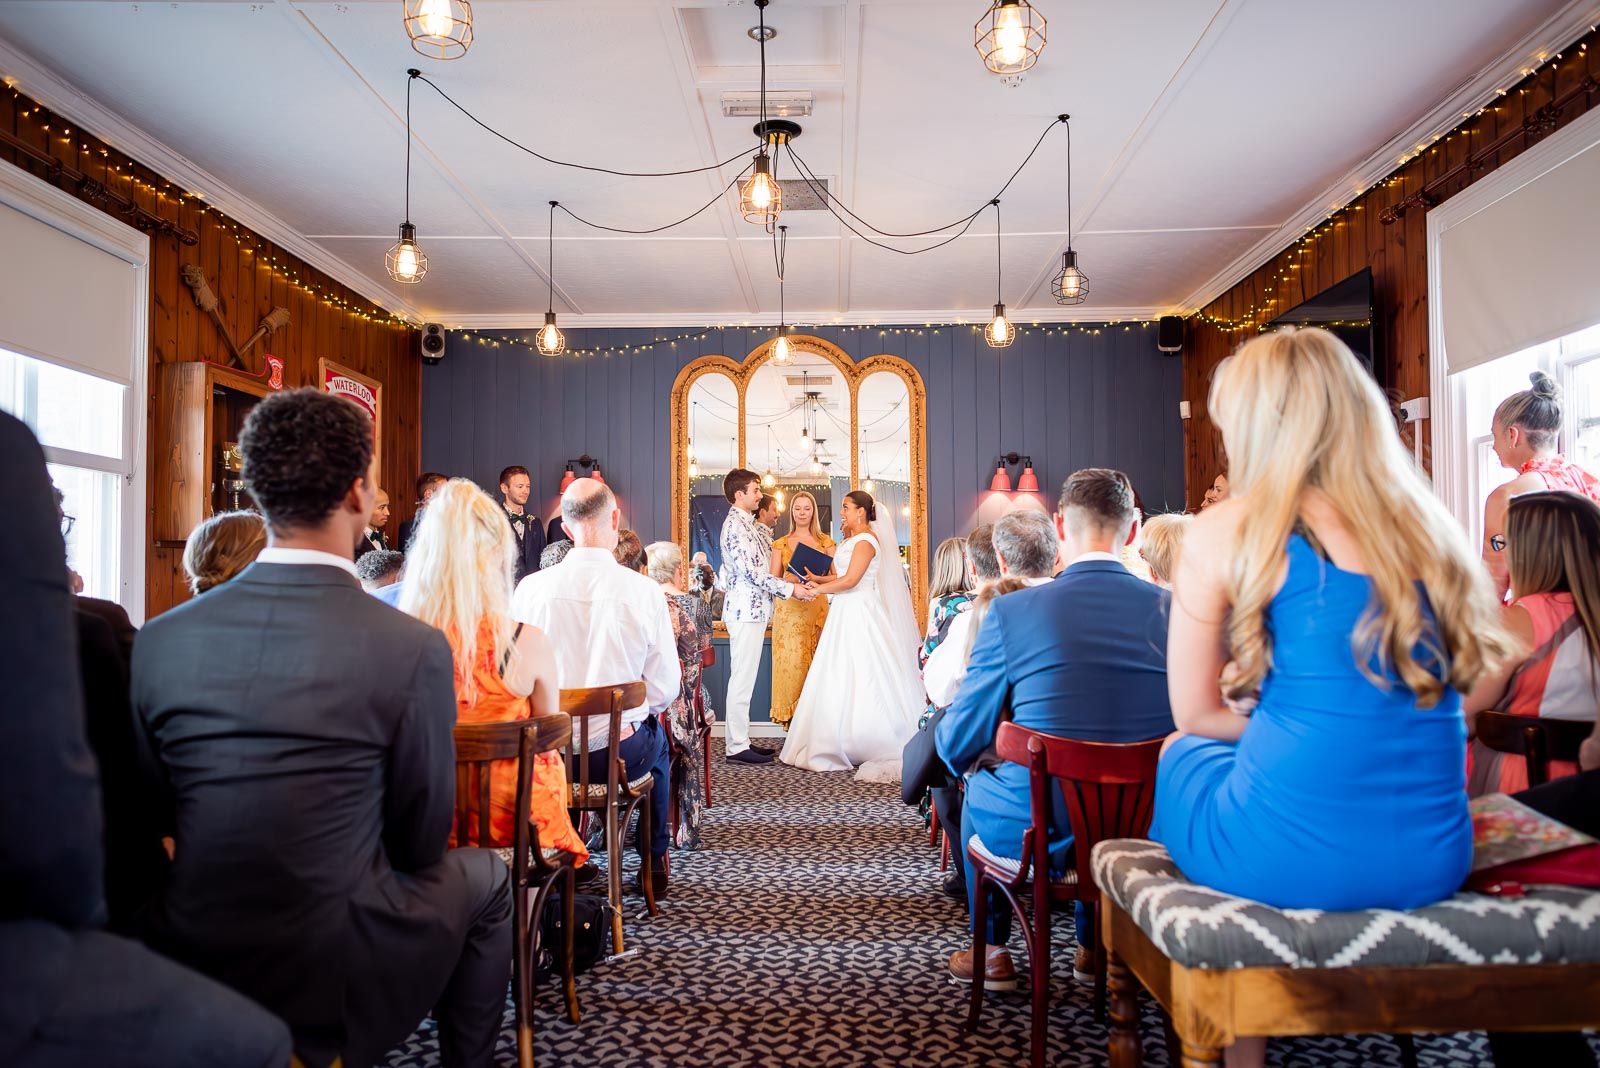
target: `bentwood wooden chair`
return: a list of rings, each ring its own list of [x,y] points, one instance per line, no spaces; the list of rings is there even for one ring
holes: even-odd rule
[[[622,712],[646,703],[646,684],[640,680],[621,684],[560,690],[560,709],[571,717],[573,729],[566,747],[572,812],[597,815],[603,821],[614,956],[623,953],[621,849],[627,825],[637,810],[640,819],[638,841],[642,865],[641,882],[650,916],[658,915],[650,871],[650,791],[654,776],[648,774],[629,782],[619,751]],[[603,781],[592,781],[589,754],[589,738],[596,719],[604,719],[607,727]]]
[[[1031,825],[1024,833],[1021,859],[1008,859],[991,852],[975,835],[968,844],[968,878],[975,881],[973,928],[974,975],[966,1024],[968,1033],[976,1030],[984,998],[983,974],[988,887],[998,888],[1021,925],[1029,963],[1032,1001],[1031,1062],[1034,1068],[1044,1068],[1050,985],[1051,907],[1082,903],[1089,907],[1092,922],[1099,927],[1099,892],[1091,873],[1090,858],[1094,844],[1106,839],[1143,837],[1152,819],[1157,762],[1163,738],[1125,744],[1087,742],[1044,734],[1005,721],[997,731],[996,750],[1000,758],[1029,768]],[[1061,876],[1050,875],[1049,838],[1052,790],[1063,798],[1073,835],[1073,867]],[[1094,1007],[1097,1018],[1104,1020],[1106,965],[1102,940],[1096,938]],[[1024,895],[1032,898],[1031,922],[1023,903]]]
[[[700,658],[702,685],[696,688],[694,699],[694,706],[700,726],[700,737],[703,760],[704,804],[706,808],[712,807],[712,764],[711,749],[712,725],[708,717],[704,699],[705,688],[703,682],[705,672],[716,664],[716,652],[714,646],[708,645],[702,650]]]
[[[1594,731],[1594,723],[1590,721],[1551,719],[1485,711],[1477,714],[1474,723],[1475,736],[1488,747],[1502,753],[1522,756],[1526,764],[1529,787],[1542,785],[1549,781],[1549,763],[1553,760],[1577,762],[1580,745]]]
[[[535,967],[541,946],[541,918],[551,891],[560,882],[564,940],[556,956],[563,974],[568,1017],[575,1025],[580,1019],[573,965],[573,932],[574,873],[572,853],[541,849],[537,828],[526,816],[516,821],[510,857],[514,905],[513,934],[513,987],[519,1068],[533,1068],[532,1033]],[[528,814],[535,759],[541,753],[560,751],[571,739],[571,719],[559,713],[508,722],[458,725],[454,730],[456,765],[455,839],[458,846],[505,847],[491,833],[491,779],[496,761],[516,760],[515,813]]]

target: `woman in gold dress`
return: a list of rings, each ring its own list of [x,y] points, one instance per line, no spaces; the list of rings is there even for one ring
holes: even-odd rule
[[[805,682],[827,613],[826,598],[819,597],[810,603],[788,598],[778,600],[774,609],[771,644],[772,652],[771,720],[787,730]],[[820,528],[816,503],[811,494],[803,491],[795,493],[789,506],[790,532],[773,542],[771,557],[772,575],[785,577],[796,543],[802,543],[832,556],[836,548],[835,541]]]

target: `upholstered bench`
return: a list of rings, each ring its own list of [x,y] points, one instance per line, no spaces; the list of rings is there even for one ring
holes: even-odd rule
[[[1163,847],[1151,841],[1122,839],[1099,842],[1092,854],[1093,876],[1102,893],[1102,935],[1108,956],[1111,1068],[1133,1068],[1143,1063],[1136,997],[1140,983],[1163,1005],[1181,1043],[1184,1068],[1221,1064],[1222,1050],[1239,1037],[1316,1034],[1576,1030],[1600,1025],[1600,892],[1570,887],[1536,886],[1519,898],[1465,893],[1414,911],[1328,912],[1274,908],[1194,884],[1183,877]]]

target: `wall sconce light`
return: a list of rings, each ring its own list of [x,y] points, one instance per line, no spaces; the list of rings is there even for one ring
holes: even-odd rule
[[[1020,464],[1024,464],[1024,469],[1016,485],[1017,492],[1039,492],[1039,485],[1032,463],[1031,457],[1014,452],[1010,452],[999,456],[997,463],[997,467],[988,487],[991,492],[1011,493],[1013,489],[1008,467]]]
[[[578,476],[575,472],[575,467],[582,467],[588,469],[587,477],[591,477],[602,484],[606,483],[600,469],[600,462],[586,453],[575,459],[569,459],[566,463],[565,469],[560,486],[560,492],[564,493]]]

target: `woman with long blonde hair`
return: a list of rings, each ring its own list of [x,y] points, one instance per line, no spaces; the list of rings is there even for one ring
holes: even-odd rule
[[[510,606],[518,548],[501,506],[468,479],[450,479],[434,493],[410,543],[399,609],[444,632],[453,652],[459,724],[505,722],[559,712],[559,691],[552,645],[538,628],[513,622]],[[581,863],[588,855],[567,814],[567,781],[563,761],[554,753],[541,754],[535,767],[531,819],[537,830],[537,848],[566,850]],[[497,846],[511,846],[515,823],[516,760],[496,761],[491,774],[491,829]]]
[[[820,597],[807,603],[793,598],[779,598],[774,606],[772,625],[772,683],[771,720],[788,729],[810,668],[828,611],[826,599]],[[823,531],[815,498],[808,491],[794,493],[788,505],[789,531],[772,543],[771,574],[785,578],[796,546],[803,544],[831,556],[837,550],[834,540]]]
[[[1315,328],[1271,333],[1247,342],[1218,368],[1208,401],[1230,460],[1231,495],[1194,518],[1178,561],[1167,650],[1169,693],[1176,726],[1160,763],[1152,832],[1190,880],[1278,907],[1327,909],[1412,908],[1447,897],[1461,885],[1470,865],[1473,840],[1465,790],[1464,731],[1460,695],[1508,658],[1513,640],[1501,624],[1493,589],[1461,529],[1435,497],[1396,433],[1385,398],[1348,348],[1330,333]],[[1261,1064],[1264,1042],[1231,1048],[1229,1064]],[[1260,694],[1249,716],[1233,713],[1224,702]]]

